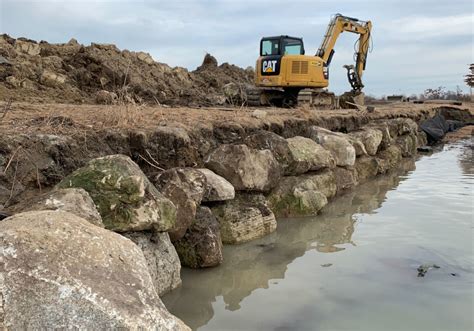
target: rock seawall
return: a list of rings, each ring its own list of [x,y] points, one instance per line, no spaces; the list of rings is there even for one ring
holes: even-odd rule
[[[48,219],[60,215],[58,222],[76,222],[79,236],[93,235],[97,230],[103,237],[118,238],[117,251],[128,245],[140,256],[140,265],[150,291],[151,305],[140,309],[157,309],[163,320],[157,321],[177,330],[187,328],[161,308],[158,296],[179,286],[181,265],[193,268],[217,267],[223,261],[222,244],[238,244],[269,235],[277,229],[276,217],[315,215],[336,196],[371,178],[397,169],[403,158],[414,158],[419,147],[426,145],[428,139],[413,119],[405,117],[374,120],[368,125],[355,125],[351,131],[343,122],[331,124],[331,128],[318,126],[312,121],[287,122],[283,127],[242,127],[231,123],[209,130],[162,126],[149,131],[131,130],[108,130],[89,135],[85,141],[73,135],[43,134],[8,134],[0,137],[0,205],[15,215],[0,223],[6,229],[23,215],[49,215],[40,226],[49,226]],[[111,326],[145,328],[154,321],[143,318],[128,321],[128,310],[124,308],[122,318]],[[13,234],[2,241],[4,258],[12,259],[9,248],[16,240]],[[89,268],[94,262],[94,253],[82,262]],[[61,312],[66,320],[76,323],[66,310]],[[42,195],[25,204],[28,198],[40,191]],[[14,314],[10,311],[6,320],[11,326]],[[19,301],[14,291],[11,308]],[[66,246],[65,238],[51,238]],[[125,283],[123,291],[132,291],[130,283]],[[16,267],[13,261],[1,274],[9,272],[9,267]],[[124,262],[119,256],[110,265]],[[40,238],[24,247],[40,244]],[[39,319],[37,326],[50,327]],[[41,311],[30,310],[35,318]],[[457,109],[452,116],[459,116]],[[299,123],[296,127],[287,123]],[[134,310],[140,305],[132,304]]]

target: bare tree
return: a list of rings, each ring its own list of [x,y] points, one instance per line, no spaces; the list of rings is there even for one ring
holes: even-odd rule
[[[472,89],[474,85],[474,63],[471,63],[469,66],[470,74],[469,72],[466,76],[465,74],[465,80],[466,84],[470,87],[470,95],[471,101],[474,101],[473,98]]]

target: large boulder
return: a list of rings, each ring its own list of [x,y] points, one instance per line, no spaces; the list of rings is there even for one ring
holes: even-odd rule
[[[334,167],[335,165],[335,161],[331,153],[320,145],[311,139],[297,136],[292,138],[287,138],[288,145],[293,162],[290,167],[290,173],[295,174],[301,174],[306,172],[319,170],[323,168]]]
[[[356,159],[355,167],[358,176],[358,180],[361,182],[374,177],[379,173],[379,164],[377,160],[377,158],[370,156],[362,156],[362,157]]]
[[[266,199],[262,194],[239,193],[235,199],[212,207],[212,212],[216,217],[219,222],[222,242],[226,244],[236,244],[245,242],[259,238],[269,234],[276,230],[277,225],[275,216],[269,207]]]
[[[35,211],[46,210],[55,210],[68,212],[85,219],[91,223],[98,226],[103,227],[102,219],[93,201],[87,192],[81,188],[69,188],[65,189],[57,189],[38,196],[36,196],[30,199],[26,199],[13,208],[17,212]]]
[[[337,166],[353,166],[355,161],[356,155],[355,149],[351,143],[350,139],[347,135],[340,133],[333,132],[316,126],[311,126],[308,130],[309,139],[310,138],[318,143],[331,152],[335,160]]]
[[[78,169],[58,183],[58,188],[64,188],[77,187],[86,190],[96,205],[106,228],[117,232],[141,231],[145,230],[168,231],[172,229],[176,221],[176,209],[173,203],[162,195],[151,183],[136,164],[128,157],[124,155],[112,155],[91,160],[86,166]]]
[[[196,169],[199,171],[206,177],[206,181],[203,198],[202,199],[203,202],[210,202],[232,200],[235,196],[235,190],[231,183],[221,176],[217,175],[212,171],[205,168]]]
[[[387,121],[388,128],[391,136],[392,138],[396,138],[396,137],[408,134],[416,134],[418,127],[417,123],[412,120],[413,119],[405,118],[398,118]]]
[[[174,243],[182,264],[187,267],[196,268],[212,267],[221,264],[223,260],[221,235],[220,232],[219,223],[208,207],[199,207],[196,214],[196,218],[192,225],[187,231],[184,237]]]
[[[280,165],[269,150],[261,150],[251,149],[244,145],[229,145],[225,144],[220,146],[208,155],[205,160],[206,167],[225,178],[233,185],[236,190],[248,190],[266,192],[275,186],[279,179],[281,174],[281,170]]]
[[[144,232],[130,232],[123,235],[131,240],[140,247],[146,260],[149,272],[151,276],[153,284],[159,296],[160,296],[180,286],[181,282],[180,274],[181,268],[181,263],[175,248],[171,242],[168,233],[162,232],[142,231]]]
[[[261,150],[270,150],[275,158],[280,164],[284,174],[289,174],[290,172],[289,168],[292,162],[291,157],[288,141],[281,136],[275,133],[268,131],[264,131],[262,130],[248,136],[243,142],[246,145],[250,148]]]
[[[243,142],[250,147],[262,150],[267,149],[271,151],[283,169],[284,174],[289,175],[293,175],[302,174],[311,170],[317,170],[322,168],[334,166],[335,162],[331,154],[320,145],[308,138],[300,137],[295,137],[286,139],[274,133],[267,131],[261,131],[247,137]]]
[[[358,185],[358,177],[357,170],[353,167],[337,167],[333,170],[336,182],[337,192],[340,192],[351,188],[357,185]]]
[[[411,157],[417,154],[417,148],[418,144],[417,137],[415,134],[404,134],[406,135],[399,136],[396,140],[396,144],[400,147],[402,154],[403,157]]]
[[[376,158],[378,163],[378,173],[384,174],[394,169],[399,165],[402,158],[402,153],[400,147],[395,145],[391,145],[377,154]]]
[[[155,290],[142,252],[134,243],[118,234],[93,225],[85,220],[70,213],[58,211],[23,212],[0,222],[0,296],[2,300],[0,328],[14,330],[93,329],[97,330],[116,329],[136,330],[140,329],[155,330],[190,330],[182,322],[167,311]]]
[[[283,177],[276,188],[269,194],[268,198],[270,207],[277,217],[301,216],[314,215],[318,213],[327,203],[329,198],[333,197],[336,193],[337,188],[336,183],[336,179],[333,172],[329,169],[316,173],[312,173],[300,176],[293,176]]]
[[[182,238],[188,228],[192,223],[195,217],[197,208],[200,204],[204,194],[206,185],[206,177],[198,170],[190,168],[175,168],[165,171],[152,180],[158,190],[166,197],[171,200],[176,207],[177,213],[176,223],[170,231],[170,236],[172,241]]]
[[[392,145],[393,139],[391,135],[389,125],[385,122],[378,122],[374,123],[370,123],[367,128],[372,128],[378,130],[382,133],[382,139],[379,148],[381,150],[383,150]]]
[[[349,135],[355,138],[360,140],[363,144],[367,153],[372,156],[376,154],[380,145],[382,141],[383,135],[382,131],[375,129],[371,128],[367,128],[360,131],[351,132]]]

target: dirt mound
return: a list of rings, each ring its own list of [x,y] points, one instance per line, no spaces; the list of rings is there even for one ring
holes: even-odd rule
[[[111,44],[92,44],[88,46],[81,45],[74,38],[63,44],[50,44],[44,41],[38,42],[24,38],[14,39],[5,34],[0,36],[0,99],[19,101],[80,103],[109,103],[128,101],[192,106],[201,105],[206,106],[224,104],[226,99],[223,87],[230,82],[240,87],[252,84],[254,73],[252,68],[244,69],[226,63],[218,65],[217,60],[208,53],[201,66],[191,72],[184,68],[178,67],[173,68],[163,63],[157,62],[147,53],[122,50]]]

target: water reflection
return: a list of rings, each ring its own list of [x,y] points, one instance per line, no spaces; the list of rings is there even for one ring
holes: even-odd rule
[[[334,199],[317,217],[279,220],[277,231],[271,235],[253,242],[237,246],[226,246],[224,253],[225,263],[217,268],[202,270],[182,269],[183,286],[162,298],[168,309],[183,320],[194,329],[207,324],[214,314],[212,303],[216,301],[216,297],[222,297],[225,304],[225,309],[233,311],[239,309],[241,301],[257,289],[261,288],[265,289],[284,278],[289,264],[310,250],[316,250],[323,253],[333,253],[346,249],[346,245],[357,246],[351,239],[354,232],[358,214],[366,214],[375,213],[385,200],[387,192],[396,188],[408,172],[415,169],[415,160],[405,159],[400,165],[399,170],[389,175],[379,177],[358,187],[354,190]]]

